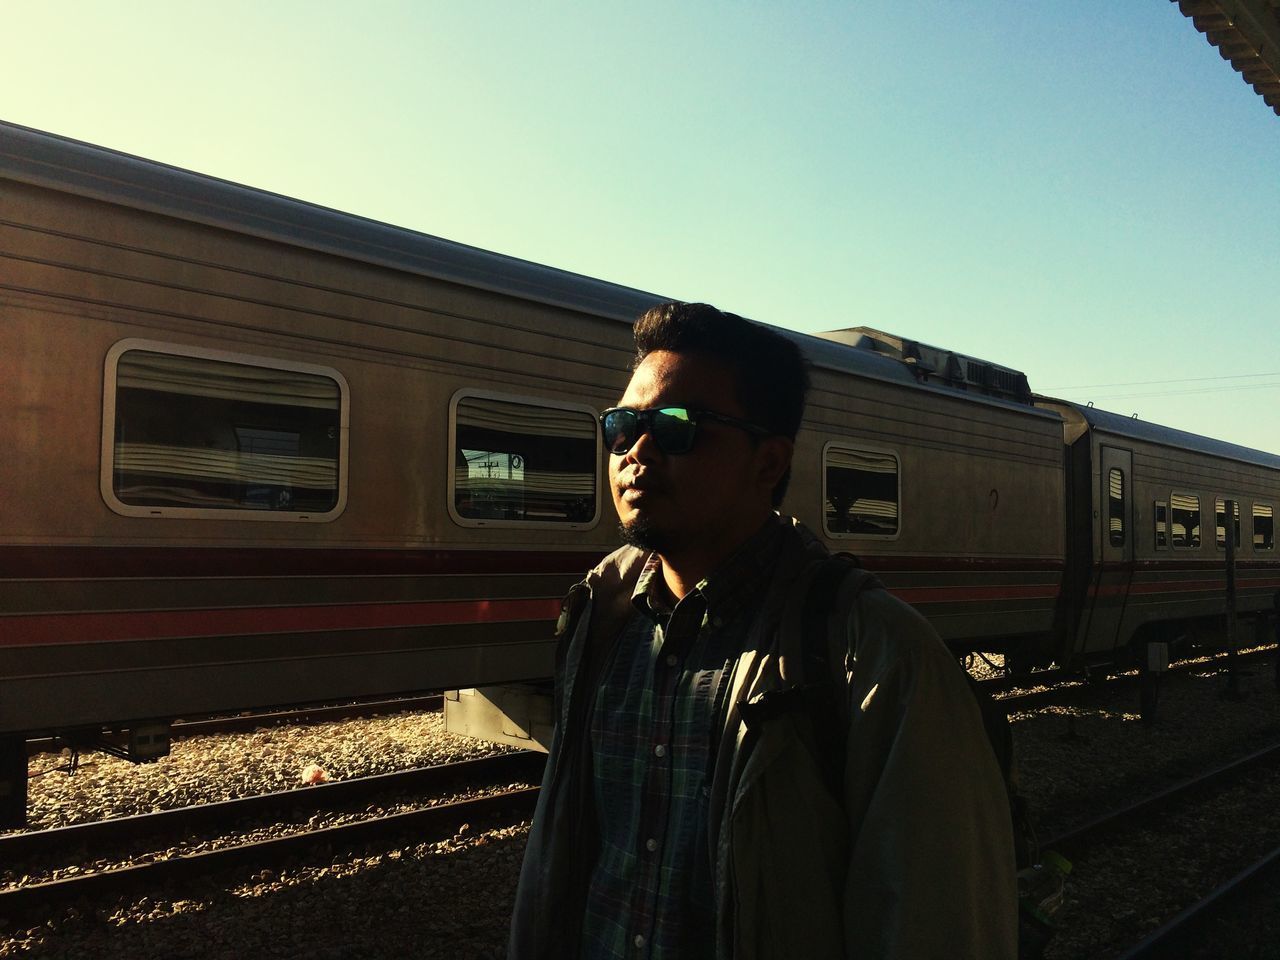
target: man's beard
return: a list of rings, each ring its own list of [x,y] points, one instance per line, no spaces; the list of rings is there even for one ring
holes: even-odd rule
[[[625,544],[645,550],[662,554],[671,550],[675,540],[669,532],[658,529],[650,520],[642,516],[636,516],[628,523],[620,522],[618,528],[620,537]]]

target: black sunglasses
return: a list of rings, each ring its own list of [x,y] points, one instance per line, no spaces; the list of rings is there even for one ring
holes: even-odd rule
[[[659,408],[641,409],[618,407],[606,409],[599,417],[604,442],[611,454],[620,455],[627,453],[643,434],[649,433],[661,451],[669,456],[688,453],[694,446],[699,421],[708,420],[735,426],[757,436],[769,436],[774,432],[749,422],[710,411],[676,406]]]

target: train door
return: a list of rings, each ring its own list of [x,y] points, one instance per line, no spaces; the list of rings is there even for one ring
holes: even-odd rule
[[[1089,650],[1110,650],[1116,645],[1129,591],[1133,568],[1134,534],[1132,484],[1132,451],[1102,445],[1100,449],[1100,484],[1096,529],[1100,544],[1099,559],[1091,592],[1092,607],[1088,623],[1085,648]]]

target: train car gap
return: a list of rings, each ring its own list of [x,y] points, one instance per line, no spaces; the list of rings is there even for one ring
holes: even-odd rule
[[[1226,585],[1225,621],[1227,656],[1227,684],[1223,695],[1225,699],[1236,702],[1244,700],[1239,681],[1236,600],[1236,540],[1238,535],[1232,520],[1238,504],[1233,500],[1224,500],[1224,530]]]
[[[28,766],[24,737],[16,736],[0,736],[0,829],[22,828],[26,825]]]

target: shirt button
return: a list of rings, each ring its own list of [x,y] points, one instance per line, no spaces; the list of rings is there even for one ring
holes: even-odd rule
[[[655,852],[659,846],[655,838],[651,838],[645,841],[646,850],[650,852]]]
[[[645,944],[645,938],[641,935],[637,934],[634,938],[633,943],[638,948],[643,948]]]
[[[671,667],[675,667],[678,663],[678,657],[673,654],[669,654],[666,658],[666,662],[667,666]]]
[[[660,744],[655,746],[654,751],[655,755],[660,758],[665,757],[667,750],[665,745]]]

